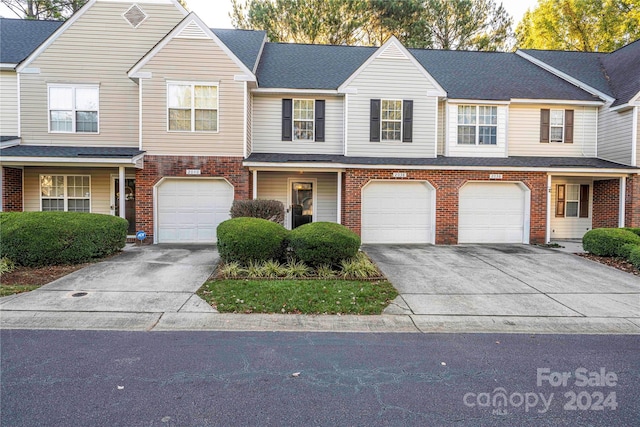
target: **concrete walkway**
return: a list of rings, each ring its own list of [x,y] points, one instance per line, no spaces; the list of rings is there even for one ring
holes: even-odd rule
[[[402,295],[381,316],[271,315],[220,314],[193,293],[211,274],[218,259],[217,251],[210,246],[158,246],[128,247],[121,255],[77,271],[32,292],[0,299],[0,327],[7,329],[66,329],[159,331],[184,330],[382,332],[507,332],[532,333],[640,334],[640,279],[633,276],[556,249],[545,249],[531,246],[372,246],[365,248]]]

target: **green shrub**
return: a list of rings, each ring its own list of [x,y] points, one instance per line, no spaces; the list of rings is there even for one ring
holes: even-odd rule
[[[640,269],[640,246],[637,246],[631,250],[628,259],[635,267]]]
[[[637,228],[627,227],[623,229],[626,230],[633,232],[635,234],[640,236],[640,228]]]
[[[241,217],[222,222],[217,228],[218,251],[223,261],[228,262],[238,262],[245,265],[252,261],[278,260],[283,258],[286,247],[286,239],[288,232],[282,225],[264,219]]]
[[[617,252],[618,256],[623,258],[628,259],[632,250],[639,246],[638,244],[632,243],[628,243],[623,245],[622,245],[620,249]]]
[[[72,264],[78,264],[115,253],[125,246],[128,224],[126,220],[115,216],[99,214],[70,212],[13,212],[9,213],[0,213],[0,256],[9,258],[17,264],[25,266],[38,266]]]
[[[626,249],[622,249],[628,244],[640,245],[640,237],[632,232],[624,229],[616,228],[601,228],[588,231],[583,237],[583,246],[584,250],[592,254],[600,256],[609,256],[613,257],[624,256]]]
[[[303,225],[291,231],[289,237],[289,244],[294,256],[311,266],[317,266],[323,264],[338,265],[342,260],[353,257],[357,254],[361,242],[359,236],[344,226],[335,223],[325,222],[316,222]]]
[[[285,266],[285,270],[286,278],[300,278],[307,277],[311,273],[311,269],[302,261],[290,259]]]
[[[268,220],[283,225],[284,223],[284,206],[282,202],[275,200],[235,200],[232,204],[230,212],[231,218],[247,217],[260,218]]]
[[[361,279],[379,277],[380,275],[377,268],[364,253],[358,252],[356,256],[352,258],[343,260],[341,263],[342,271],[342,276],[346,279]]]
[[[236,278],[241,276],[247,272],[239,263],[235,262],[225,263],[220,267],[219,272],[222,277],[227,278]]]
[[[2,257],[4,258],[0,258],[0,274],[10,273],[15,270],[16,266],[14,262],[8,258],[6,257]]]

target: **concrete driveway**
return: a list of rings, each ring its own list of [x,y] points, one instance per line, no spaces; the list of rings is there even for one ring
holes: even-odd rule
[[[637,334],[640,323],[640,278],[577,256],[552,249],[526,245],[475,245],[441,246],[371,245],[363,248],[377,264],[401,294],[387,310],[386,314],[409,314],[420,329],[438,330],[438,325],[458,324],[460,330],[488,330],[495,324],[497,330],[504,330],[504,325],[512,324],[514,331],[527,331],[530,327],[538,330],[545,325],[557,325],[557,329],[549,332],[562,332],[564,327],[571,329],[577,324],[590,324],[594,332],[619,331],[621,327]]]
[[[0,299],[3,323],[14,324],[24,318],[34,327],[39,326],[36,317],[42,317],[43,327],[51,328],[59,320],[60,327],[74,326],[79,329],[108,328],[110,324],[119,325],[125,329],[130,328],[153,327],[164,313],[215,312],[215,310],[194,294],[212,273],[218,260],[217,250],[213,246],[181,245],[155,245],[141,247],[129,246],[119,255],[74,272],[31,292]]]

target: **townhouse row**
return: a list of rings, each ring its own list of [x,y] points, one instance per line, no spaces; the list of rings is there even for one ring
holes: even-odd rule
[[[526,50],[513,53],[494,53],[407,49],[393,37],[380,47],[363,47],[270,43],[262,31],[212,29],[174,0],[91,0],[66,22],[1,19],[0,82],[0,163],[2,167],[2,210],[7,211],[79,211],[118,215],[129,220],[129,234],[144,230],[152,243],[214,243],[216,226],[228,217],[233,199],[275,199],[284,202],[288,229],[313,221],[340,222],[360,234],[364,243],[544,243],[554,239],[579,238],[593,227],[640,226],[640,133],[640,40],[609,54]]]

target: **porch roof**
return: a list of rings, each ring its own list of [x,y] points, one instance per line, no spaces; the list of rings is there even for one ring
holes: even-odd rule
[[[2,163],[10,163],[14,164],[21,163],[93,163],[120,164],[134,164],[141,159],[145,152],[137,148],[129,147],[96,147],[62,146],[20,145],[3,148],[0,152],[0,158]]]
[[[522,169],[530,170],[534,169],[543,171],[559,169],[590,169],[596,171],[613,170],[625,173],[639,173],[639,168],[596,158],[574,157],[537,157],[513,156],[505,158],[485,157],[452,157],[438,156],[434,158],[405,158],[383,157],[355,157],[340,155],[314,154],[257,153],[252,153],[244,162],[245,166],[294,165],[307,165],[313,167],[317,165],[323,165],[323,167],[363,167],[367,168],[378,167],[386,168],[395,167],[441,169],[493,168]]]

